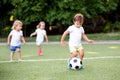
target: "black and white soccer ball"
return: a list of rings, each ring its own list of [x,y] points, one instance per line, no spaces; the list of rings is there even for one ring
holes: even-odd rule
[[[82,67],[81,60],[79,58],[75,57],[71,59],[69,63],[69,65],[70,69],[77,70],[81,69]]]

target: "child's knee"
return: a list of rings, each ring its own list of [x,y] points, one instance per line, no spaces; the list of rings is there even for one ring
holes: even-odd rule
[[[18,48],[17,47],[17,52],[21,52],[22,51]]]
[[[77,57],[78,55],[78,53],[76,52],[72,52],[71,55],[72,59],[73,57]]]

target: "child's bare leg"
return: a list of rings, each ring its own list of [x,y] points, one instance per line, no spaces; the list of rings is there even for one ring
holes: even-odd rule
[[[11,52],[10,55],[10,62],[13,62],[14,53],[16,52]]]
[[[41,49],[40,45],[38,45],[38,51],[42,50]]]
[[[80,49],[82,50],[79,50],[79,55],[81,60],[83,60],[84,54],[84,49]]]
[[[18,61],[19,61],[23,60],[21,58],[21,53],[20,49],[17,49],[18,55]]]
[[[77,51],[71,53],[71,58],[76,57],[77,57],[78,53]]]
[[[82,65],[83,56],[84,58],[84,49],[82,49],[77,52],[79,52],[79,56],[81,60],[81,62],[80,62]]]

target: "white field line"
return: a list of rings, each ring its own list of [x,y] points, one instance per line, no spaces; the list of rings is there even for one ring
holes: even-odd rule
[[[68,59],[37,59],[39,60],[35,59],[30,59],[28,60],[21,60],[20,62],[32,62],[45,61],[64,61]],[[113,59],[120,58],[120,56],[104,56],[102,57],[94,57],[84,58],[84,60],[88,60],[99,59]],[[0,61],[0,63],[9,63],[11,61]],[[19,62],[19,61],[14,60],[13,62]]]
[[[98,41],[94,41],[94,44],[120,44],[120,40],[100,40]],[[43,42],[43,44],[60,44],[60,42],[56,41],[52,42],[48,42],[50,43]],[[25,44],[29,45],[33,44],[32,45],[37,43],[34,42],[28,42]],[[4,46],[8,44],[4,42],[2,44],[0,41],[0,46],[3,46],[4,44]],[[82,41],[82,44],[90,44],[84,41]],[[65,42],[68,44],[68,41]]]

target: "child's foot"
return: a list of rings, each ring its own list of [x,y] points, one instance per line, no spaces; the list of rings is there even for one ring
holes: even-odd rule
[[[85,68],[82,66],[81,66],[80,70],[83,69]]]
[[[80,61],[81,66],[82,65],[82,61]]]
[[[68,69],[70,69],[70,59],[68,59],[67,64]]]
[[[41,50],[38,51],[38,56],[41,56],[43,54]]]
[[[83,62],[81,60],[80,63],[82,66],[81,65],[80,70],[83,69],[84,69],[83,64]]]
[[[22,59],[18,59],[18,61],[22,61]]]
[[[10,62],[13,62],[13,60],[10,60]]]
[[[43,55],[42,50],[39,55],[41,55],[39,56]]]

